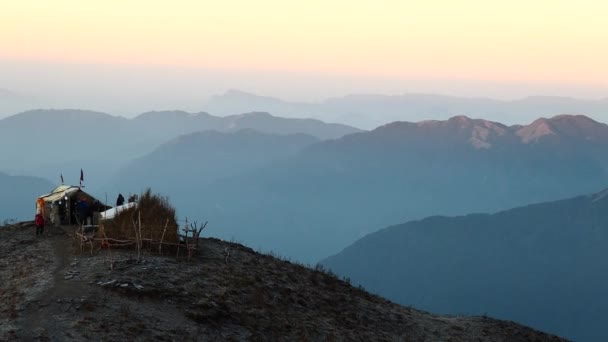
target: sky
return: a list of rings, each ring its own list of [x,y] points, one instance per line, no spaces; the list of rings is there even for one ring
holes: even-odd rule
[[[355,1],[287,1],[281,0],[235,1],[73,0],[2,0],[0,4],[0,88],[31,98],[42,98],[59,106],[102,107],[105,102],[108,109],[125,113],[158,107],[178,107],[191,110],[202,105],[207,97],[233,88],[290,100],[311,101],[353,93],[399,94],[406,92],[427,92],[465,96],[484,96],[507,99],[533,95],[553,95],[589,98],[608,97],[608,29],[605,19],[608,2],[587,0],[573,1],[490,1],[486,0],[428,1],[359,0]]]

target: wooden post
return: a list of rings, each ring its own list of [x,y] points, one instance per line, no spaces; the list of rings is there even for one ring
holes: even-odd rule
[[[70,225],[72,224],[72,213],[70,200],[67,200],[64,198],[61,199],[66,203],[66,208],[67,224]]]
[[[105,243],[106,247],[108,250],[109,257],[110,261],[110,270],[113,270],[113,263],[114,265],[113,256],[111,250],[110,244],[108,240],[107,236],[105,233],[105,227],[102,227],[102,230],[104,238],[103,243]]]
[[[138,261],[140,261],[141,251],[142,244],[141,225],[141,211],[139,211],[138,214],[138,222],[139,226],[138,239]]]
[[[167,218],[161,238],[159,246],[159,254],[161,254],[161,250],[164,238],[165,233],[169,222],[169,218]]]

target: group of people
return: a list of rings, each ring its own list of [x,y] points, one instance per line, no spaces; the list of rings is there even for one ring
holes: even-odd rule
[[[88,219],[92,217],[95,208],[98,208],[102,205],[96,200],[92,203],[88,203],[87,198],[84,197],[73,200],[71,203],[73,210],[73,216],[79,224],[88,224]],[[45,226],[45,218],[43,213],[44,203],[41,203],[37,209],[37,212],[35,216],[36,236],[43,235]],[[116,206],[122,206],[125,202],[125,197],[120,193],[116,201]],[[128,198],[128,203],[137,202],[139,196],[135,195],[130,195]],[[66,222],[69,218],[70,213],[64,212],[64,217],[60,219],[61,223]],[[51,214],[51,222],[53,220],[52,213]],[[61,207],[65,210],[65,206]],[[55,206],[51,205],[52,209]],[[59,201],[58,207],[61,203]]]
[[[117,207],[123,205],[124,205],[125,200],[124,196],[120,193],[119,194],[116,201],[116,205]],[[135,194],[128,196],[128,203],[130,203],[137,202],[138,198],[139,197]]]
[[[60,200],[58,203],[52,203],[50,206],[50,214],[49,214],[51,223],[56,224],[70,224],[70,215],[74,216],[72,222],[76,222],[80,224],[90,224],[89,218],[93,217],[93,211],[102,205],[96,200],[92,203],[88,203],[87,198],[85,197],[74,199],[71,203],[72,210],[68,210],[65,205],[62,205]],[[38,206],[34,221],[36,228],[36,236],[43,235],[46,222],[44,212],[44,202]]]

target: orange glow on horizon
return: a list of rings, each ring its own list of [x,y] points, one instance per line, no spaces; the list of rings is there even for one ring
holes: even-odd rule
[[[608,28],[604,17],[608,10],[608,3],[601,1],[516,1],[495,3],[479,0],[447,1],[326,1],[289,2],[281,1],[228,1],[218,2],[196,1],[89,1],[57,0],[52,2],[31,0],[7,0],[0,3],[0,58],[115,64],[163,65],[252,70],[281,70],[303,72],[321,72],[364,76],[471,79],[507,81],[548,81],[605,84],[608,77]]]

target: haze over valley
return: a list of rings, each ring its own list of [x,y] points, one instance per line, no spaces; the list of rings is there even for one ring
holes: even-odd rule
[[[608,180],[608,126],[584,116],[563,115],[535,120],[527,125],[508,125],[459,115],[443,121],[395,122],[362,132],[352,127],[312,120],[286,119],[263,113],[251,113],[220,118],[203,113],[167,112],[150,112],[131,119],[84,111],[39,111],[21,113],[0,121],[3,165],[10,165],[9,172],[57,180],[62,173],[70,183],[77,179],[80,168],[86,171],[88,190],[111,203],[118,193],[139,193],[151,186],[177,203],[180,217],[195,217],[202,212],[221,228],[213,233],[220,237],[242,241],[262,250],[270,250],[311,263],[335,253],[362,236],[391,224],[432,215],[457,215],[475,212],[492,212],[521,205],[589,193],[604,187]],[[20,156],[37,154],[41,146],[48,146],[50,152],[32,160]],[[28,133],[35,133],[26,143],[15,146],[9,143]]]
[[[568,311],[586,317],[608,309],[593,297],[604,280],[594,278],[601,267],[603,212],[604,193],[568,201],[537,205],[490,215],[471,215],[451,230],[452,219],[424,217],[493,213],[506,209],[596,192],[608,185],[608,125],[583,115],[561,115],[537,119],[525,125],[511,125],[459,115],[446,120],[394,121],[368,131],[341,124],[329,124],[319,120],[284,118],[258,111],[218,118],[204,112],[161,111],[144,113],[131,119],[85,110],[32,110],[0,120],[0,153],[6,174],[0,174],[4,190],[3,223],[29,219],[32,199],[51,190],[61,175],[74,185],[81,167],[85,172],[85,189],[111,205],[118,193],[138,194],[150,186],[176,204],[178,218],[204,219],[214,223],[207,234],[311,264],[324,260],[323,265],[376,293],[401,303],[444,314],[485,314],[514,321],[576,339],[591,340],[604,336],[594,318],[582,323],[563,324],[570,316],[552,315],[550,303],[561,303]],[[388,234],[381,228],[410,220],[404,227],[430,225],[434,228],[404,229],[421,235],[390,238],[391,247],[379,247],[385,242],[374,242],[367,248],[368,240]],[[588,281],[585,300],[578,294],[580,283],[558,281],[560,270],[577,268]],[[483,279],[444,288],[456,269],[464,268],[472,272],[461,279]],[[561,283],[553,292],[545,292],[532,309],[525,308],[547,282]],[[493,227],[497,234],[478,233],[476,217],[497,220],[483,225]],[[503,266],[493,275],[479,262],[493,259]],[[513,301],[510,293],[523,281],[527,285],[518,291],[521,302]],[[455,233],[449,244],[436,251],[434,246]],[[513,260],[511,252],[522,249],[524,254]],[[568,250],[567,261],[556,255]],[[446,258],[461,264],[441,264]],[[532,279],[524,275],[531,272],[537,275]],[[510,267],[501,258],[511,259]],[[589,209],[581,209],[582,200]],[[498,257],[498,248],[506,248]],[[42,145],[47,153],[39,154]],[[34,154],[39,158],[22,158]],[[462,260],[453,257],[462,253]]]
[[[56,0],[51,2],[7,0],[0,2],[0,306],[0,341],[162,340],[223,341],[607,341],[608,237],[608,48],[607,1],[440,1],[436,2],[313,0],[299,3],[274,0],[218,2],[182,0],[173,2]]]
[[[169,104],[152,107],[148,101],[134,107],[128,99],[117,100],[109,97],[99,103],[88,96],[80,96],[74,97],[73,93],[80,90],[74,89],[64,100],[55,102],[44,100],[44,96],[37,97],[21,95],[5,90],[0,90],[0,118],[9,116],[25,111],[42,108],[83,108],[106,112],[114,116],[123,116],[134,118],[149,110],[184,111],[203,112],[222,117],[251,112],[266,112],[276,116],[290,118],[312,118],[327,122],[346,125],[366,130],[370,130],[387,123],[397,121],[419,121],[429,119],[447,119],[456,115],[465,115],[475,118],[482,118],[507,124],[526,124],[540,117],[547,117],[563,114],[583,114],[602,122],[608,121],[608,97],[597,97],[593,99],[551,95],[523,95],[507,99],[476,95],[445,95],[441,93],[427,93],[403,92],[390,95],[370,92],[345,93],[330,97],[320,97],[315,100],[288,101],[277,97],[234,89],[220,90],[216,93],[193,94],[188,106],[179,100],[165,100]],[[119,96],[131,98],[136,95],[128,95],[127,90]],[[169,95],[157,94],[160,98]]]

